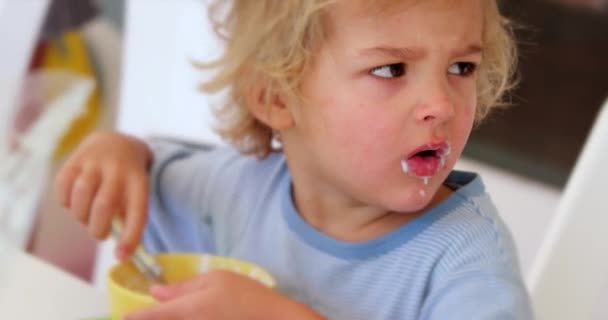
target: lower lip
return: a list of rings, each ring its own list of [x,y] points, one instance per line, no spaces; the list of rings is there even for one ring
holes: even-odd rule
[[[440,170],[442,165],[440,157],[435,156],[431,157],[422,157],[417,156],[407,159],[408,171],[415,175],[419,177],[428,177],[436,175],[439,170]]]

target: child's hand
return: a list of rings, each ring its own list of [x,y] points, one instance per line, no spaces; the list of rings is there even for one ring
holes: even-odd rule
[[[165,286],[152,287],[151,293],[160,303],[147,309],[129,314],[125,319],[132,320],[171,320],[176,319],[185,320],[190,319],[194,320],[207,319],[220,320],[239,319],[263,319],[267,320],[278,319],[323,319],[322,317],[307,307],[285,297],[255,280],[246,277],[229,271],[212,271],[186,281]]]
[[[151,161],[151,152],[146,144],[134,138],[117,133],[109,132],[98,132],[92,134],[83,141],[66,162],[56,177],[55,186],[58,199],[77,219],[87,227],[90,234],[99,239],[105,239],[109,233],[112,219],[116,214],[120,214],[124,220],[124,230],[116,249],[116,255],[121,261],[130,255],[139,242],[147,218],[148,184],[148,168]]]

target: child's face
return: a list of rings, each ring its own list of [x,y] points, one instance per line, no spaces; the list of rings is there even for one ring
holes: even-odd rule
[[[370,14],[368,4],[359,7],[360,1],[349,0],[338,3],[329,12],[329,37],[319,50],[305,76],[301,89],[306,101],[295,112],[295,128],[284,136],[285,149],[292,169],[314,181],[320,190],[336,191],[350,201],[398,212],[413,212],[427,206],[461,154],[472,127],[476,105],[476,67],[481,61],[483,10],[481,0],[434,0],[408,1],[392,10]],[[425,155],[416,152],[431,149]]]

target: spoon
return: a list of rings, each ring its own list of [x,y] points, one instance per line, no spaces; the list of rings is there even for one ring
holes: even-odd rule
[[[155,284],[166,284],[166,281],[163,276],[163,271],[161,266],[151,254],[140,244],[137,247],[130,258],[138,270],[150,281]],[[118,217],[112,220],[111,231],[112,237],[116,240],[118,240],[122,231],[122,224]]]

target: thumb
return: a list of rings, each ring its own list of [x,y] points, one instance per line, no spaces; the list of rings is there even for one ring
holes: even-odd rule
[[[179,297],[196,291],[203,290],[207,285],[207,281],[203,274],[194,278],[170,284],[166,285],[153,285],[150,289],[150,294],[155,298],[160,301],[166,301],[174,299]]]

